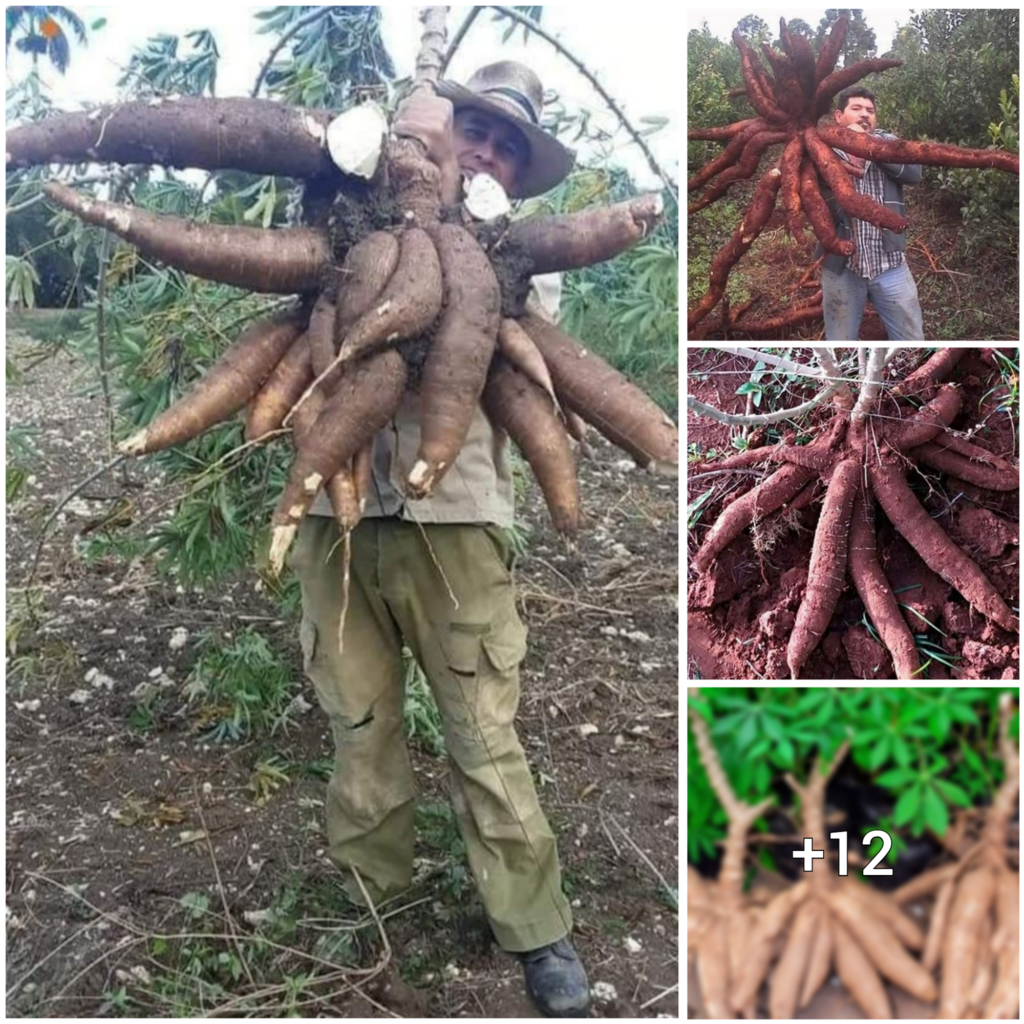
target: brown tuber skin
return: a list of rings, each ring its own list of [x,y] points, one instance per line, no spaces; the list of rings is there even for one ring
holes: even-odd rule
[[[407,381],[407,366],[401,354],[392,348],[358,362],[346,373],[333,396],[325,405],[306,436],[301,440],[289,477],[273,515],[274,528],[269,558],[271,571],[276,575],[281,571],[287,550],[321,487],[354,457],[392,418],[402,399]]]
[[[489,260],[476,241],[462,226],[448,224],[428,229],[438,255],[445,286],[444,311],[423,367],[420,389],[420,415],[421,437],[416,461],[407,478],[407,490],[416,499],[428,497],[462,448],[479,403],[497,340],[501,303],[500,288]]]
[[[147,426],[119,445],[120,451],[132,455],[150,454],[183,443],[231,416],[245,405],[257,392],[263,382],[298,338],[303,328],[302,316],[293,314],[279,316],[253,325],[241,335],[191,391],[158,416]]]
[[[326,234],[311,228],[278,228],[272,232],[257,228],[200,223],[83,197],[60,183],[48,183],[43,190],[55,203],[89,223],[106,228],[135,245],[143,254],[209,280],[248,289],[255,292],[289,294],[308,291],[317,287],[322,273],[330,262]]]
[[[522,250],[532,259],[532,274],[541,274],[582,268],[612,259],[644,240],[658,224],[664,211],[664,203],[660,195],[654,194],[614,204],[608,207],[555,216],[524,219],[510,225],[504,243]]]
[[[312,363],[308,333],[299,336],[279,362],[249,405],[245,431],[246,441],[258,440],[278,429],[292,406],[313,378]]]
[[[8,129],[6,137],[7,170],[50,163],[88,163],[155,164],[167,167],[239,170],[258,175],[309,178],[331,173],[333,168],[321,140],[334,115],[329,111],[300,108],[265,99],[180,97],[107,105],[88,112],[60,114],[29,124]]]
[[[631,454],[639,465],[671,476],[678,472],[678,432],[673,422],[650,398],[602,359],[540,317],[528,313],[520,322],[544,356],[561,403],[591,424],[614,444]]]
[[[397,116],[374,177],[364,186],[339,173],[323,142],[334,115],[264,100],[188,98],[109,106],[86,114],[63,115],[8,132],[8,167],[69,160],[147,163],[294,176],[306,184],[301,210],[315,227],[262,229],[201,223],[95,200],[54,181],[46,186],[46,196],[84,221],[117,233],[149,257],[212,281],[261,292],[301,295],[301,313],[252,328],[214,365],[193,392],[121,447],[135,455],[182,442],[249,405],[247,437],[261,440],[290,425],[297,456],[275,515],[270,564],[278,571],[295,531],[324,481],[343,531],[354,527],[372,486],[372,438],[392,417],[413,383],[420,392],[422,450],[408,480],[410,496],[426,497],[458,455],[482,393],[496,350],[502,303],[517,311],[531,274],[582,267],[615,257],[650,236],[664,213],[660,195],[641,196],[610,207],[510,224],[505,218],[463,229],[469,218],[415,128],[415,119]],[[645,465],[671,470],[678,460],[678,431],[646,397],[601,361],[561,336],[544,340],[566,371],[581,378],[584,409]],[[552,371],[518,320],[507,321],[508,353],[532,351],[531,371],[545,386],[543,414],[531,412],[529,426],[562,440],[555,446],[519,431],[519,438],[543,463],[562,460],[572,479],[558,481],[557,517],[560,529],[575,531],[578,516],[572,453],[562,414],[579,438],[585,433],[574,410],[561,410]],[[421,97],[431,93],[440,68],[441,9],[430,7],[412,92]],[[516,430],[520,410],[536,406],[533,384],[523,390],[511,370],[498,376],[526,393],[506,403]],[[501,157],[510,175],[494,177],[511,192],[521,167]],[[411,383],[406,359],[420,371]],[[342,267],[333,262],[347,246]]]
[[[813,545],[806,593],[798,612],[794,629],[788,644],[787,659],[793,680],[797,678],[801,667],[826,630],[844,586],[851,515],[861,467],[859,460],[849,459],[838,463],[829,485]]]
[[[523,374],[508,365],[498,365],[492,370],[484,392],[484,406],[493,423],[507,432],[527,460],[544,494],[552,520],[557,530],[572,545],[579,528],[580,506],[575,470],[575,461],[566,431],[552,410],[549,398]]]

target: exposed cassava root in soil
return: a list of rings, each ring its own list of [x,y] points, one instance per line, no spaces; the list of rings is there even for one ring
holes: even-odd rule
[[[956,385],[940,383],[962,356],[939,352],[905,380],[916,394],[932,395],[922,408],[900,407],[893,395],[872,397],[880,386],[880,377],[869,380],[851,414],[838,409],[828,430],[807,446],[779,444],[696,466],[695,473],[764,467],[765,479],[726,507],[705,535],[691,562],[699,573],[707,572],[724,549],[759,518],[785,506],[819,479],[829,486],[815,532],[806,588],[788,644],[787,661],[792,677],[797,678],[829,627],[846,583],[846,568],[874,627],[892,656],[898,678],[916,679],[922,669],[915,642],[878,558],[874,527],[875,503],[927,565],[961,594],[978,613],[1008,632],[1019,632],[1019,620],[1004,596],[970,555],[959,547],[921,504],[906,480],[914,464],[933,467],[995,491],[1017,490],[1020,470],[1013,464],[962,439],[948,430],[961,411],[962,401]],[[866,372],[881,372],[881,359],[873,356]],[[701,414],[700,402],[691,407]]]

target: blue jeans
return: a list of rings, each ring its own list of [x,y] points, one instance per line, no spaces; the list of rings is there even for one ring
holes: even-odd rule
[[[889,340],[924,340],[922,316],[916,286],[908,265],[904,262],[899,266],[888,270],[869,280],[854,273],[845,267],[840,274],[823,267],[821,277],[826,337],[829,341],[857,341],[866,300],[870,298],[885,327]]]

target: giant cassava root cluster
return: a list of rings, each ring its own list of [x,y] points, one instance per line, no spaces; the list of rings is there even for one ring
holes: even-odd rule
[[[843,15],[833,25],[816,57],[807,38],[788,31],[785,19],[780,20],[780,40],[785,53],[761,44],[770,72],[738,31],[733,31],[733,41],[739,51],[746,96],[758,117],[719,127],[690,130],[687,138],[726,143],[722,152],[702,167],[688,182],[690,192],[709,185],[703,195],[688,207],[691,215],[721,198],[735,181],[752,178],[769,147],[786,144],[780,159],[761,177],[738,229],[713,258],[708,290],[688,314],[688,327],[692,331],[722,299],[732,269],[767,225],[780,193],[788,230],[798,245],[806,246],[805,219],[826,251],[848,257],[854,254],[854,242],[839,239],[819,182],[822,178],[842,208],[854,218],[901,233],[907,226],[907,220],[856,190],[834,148],[873,161],[964,168],[995,168],[1019,174],[1019,157],[1006,151],[968,149],[944,143],[881,139],[834,126],[818,126],[819,119],[828,111],[833,97],[869,74],[901,66],[898,59],[870,58],[834,71],[847,32],[849,20]],[[761,331],[764,325],[749,323],[744,330]]]
[[[1019,620],[984,572],[925,510],[905,479],[915,461],[980,487],[998,491],[1019,489],[1019,467],[947,431],[961,410],[962,401],[957,386],[943,383],[967,349],[944,349],[934,354],[877,403],[881,417],[870,416],[870,409],[850,411],[852,400],[837,396],[833,425],[806,447],[785,442],[693,468],[694,473],[783,463],[763,482],[728,506],[710,529],[692,561],[697,570],[704,573],[723,550],[755,521],[795,501],[819,480],[828,485],[812,548],[807,586],[787,648],[787,663],[794,680],[826,632],[845,585],[847,569],[870,619],[893,659],[897,679],[913,679],[921,668],[917,646],[878,559],[874,526],[875,502],[930,569],[955,588],[975,610],[1005,630],[1019,632]],[[910,396],[924,405],[899,407],[894,419],[893,400]],[[865,387],[880,389],[880,360],[878,381]]]
[[[987,814],[981,841],[965,847],[959,862],[924,873],[891,894],[884,894],[850,875],[840,877],[829,863],[816,863],[808,877],[764,902],[742,893],[747,830],[773,801],[773,797],[753,807],[735,798],[712,744],[706,723],[693,708],[690,715],[701,761],[730,820],[719,878],[710,884],[690,866],[688,873],[688,957],[696,959],[705,1009],[711,1019],[755,1018],[761,984],[768,978],[768,1008],[771,1019],[794,1019],[797,1008],[805,1009],[834,970],[863,1013],[870,1019],[892,1019],[893,1013],[883,977],[925,1003],[937,1002],[939,1019],[1015,1019],[1019,1008],[1019,876],[1008,864],[1007,837],[1019,790],[1019,755],[1009,733],[1013,696],[1005,693],[1000,700],[1001,754],[1006,775]],[[787,774],[786,781],[801,800],[801,835],[813,838],[813,848],[822,849],[828,834],[824,812],[826,785],[849,750],[844,742],[826,768],[818,758],[804,784]],[[938,890],[926,936],[900,906]],[[933,977],[941,962],[939,985]]]
[[[262,99],[185,99],[106,106],[92,112],[57,116],[7,132],[7,169],[57,162],[141,163],[290,176],[305,181],[307,226],[268,230],[197,223],[91,199],[55,182],[44,187],[50,199],[87,222],[108,228],[154,259],[209,280],[265,293],[300,294],[294,309],[248,328],[191,392],[121,446],[129,454],[151,453],[183,442],[248,406],[247,438],[265,438],[290,425],[296,457],[273,518],[270,566],[279,571],[294,535],[318,493],[325,487],[342,530],[351,531],[360,516],[370,482],[370,445],[412,388],[418,392],[421,446],[405,482],[410,497],[427,498],[458,455],[481,400],[489,418],[521,447],[545,495],[555,526],[570,542],[579,527],[580,508],[571,435],[580,440],[589,422],[644,467],[673,474],[678,464],[677,428],[653,401],[599,357],[523,306],[531,275],[581,268],[614,257],[649,235],[663,212],[659,195],[581,213],[526,221],[474,223],[464,209],[442,209],[438,171],[414,139],[392,139],[369,186],[334,167],[325,141],[332,114]],[[437,65],[424,36],[416,87],[428,88]]]

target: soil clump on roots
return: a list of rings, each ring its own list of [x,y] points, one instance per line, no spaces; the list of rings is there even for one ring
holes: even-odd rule
[[[729,472],[736,459],[705,458],[711,449],[728,454],[737,429],[688,412],[690,545],[688,676],[694,679],[814,678],[1019,679],[1019,536],[1015,424],[1001,407],[1007,394],[988,352],[960,349],[943,364],[943,350],[930,357],[909,348],[899,352],[882,373],[882,392],[860,426],[829,401],[820,402],[800,422],[799,435],[790,421],[754,431],[738,468]],[[705,351],[690,357],[689,395],[732,415],[750,411],[735,390],[750,378],[750,359]],[[812,380],[791,385],[775,409],[809,401],[821,388]],[[930,441],[901,447],[912,420],[936,432]],[[926,359],[934,379],[911,371]],[[798,350],[797,361],[814,362],[809,352]]]

